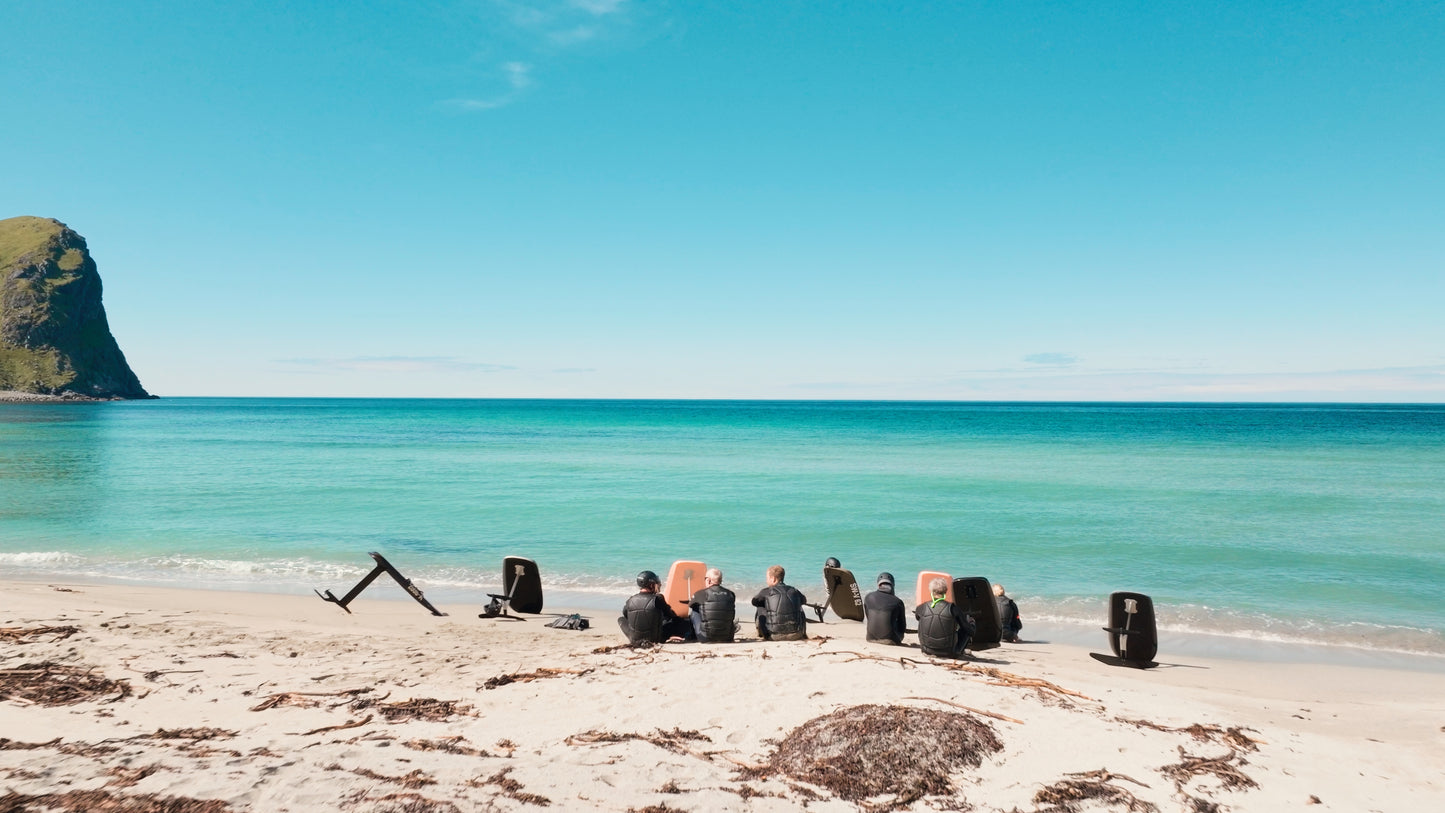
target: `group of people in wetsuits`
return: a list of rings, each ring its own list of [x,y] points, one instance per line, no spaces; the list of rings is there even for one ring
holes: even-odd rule
[[[690,598],[688,617],[680,616],[659,592],[661,584],[655,572],[646,569],[637,575],[638,593],[628,599],[617,622],[631,644],[658,643],[675,640],[709,643],[733,642],[738,629],[735,593],[722,585],[722,572],[710,567],[704,575],[704,587]],[[925,654],[938,657],[963,657],[976,628],[972,618],[947,599],[948,582],[938,577],[929,584],[931,599],[914,609],[919,645]],[[800,591],[784,582],[785,570],[778,564],[767,568],[767,586],[751,599],[758,637],[763,640],[786,641],[807,639],[806,599]],[[894,577],[885,571],[877,576],[877,589],[864,598],[866,637],[871,642],[902,645],[906,629],[905,603],[894,594]],[[993,586],[1005,641],[1016,642],[1021,625],[1017,606],[999,584]],[[840,567],[838,560],[829,558],[826,567]]]

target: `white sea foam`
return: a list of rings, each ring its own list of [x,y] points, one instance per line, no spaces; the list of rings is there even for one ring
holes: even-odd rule
[[[0,553],[0,565],[28,568],[45,568],[60,565],[67,565],[81,562],[83,558],[72,553],[59,551],[34,551],[28,552]]]

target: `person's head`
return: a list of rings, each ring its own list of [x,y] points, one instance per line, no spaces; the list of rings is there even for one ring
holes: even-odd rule
[[[993,594],[998,597],[1001,597],[1005,595],[1005,590],[1003,585],[997,583],[993,585]]]
[[[722,581],[722,572],[717,568],[710,568],[706,571],[704,579],[705,586],[721,585]]]
[[[649,570],[644,570],[639,573],[636,580],[637,585],[642,592],[655,592],[660,585],[660,581],[657,575],[653,572]]]
[[[825,562],[825,567],[837,568],[841,568],[841,563],[837,558],[833,557],[828,557]]]
[[[785,569],[780,565],[772,565],[767,570],[767,580],[770,585],[774,585],[783,583],[785,575]]]
[[[888,572],[879,573],[876,581],[879,590],[891,593],[894,588],[894,578],[892,574]]]
[[[930,591],[933,597],[940,598],[945,596],[948,588],[948,584],[946,580],[940,577],[936,577],[930,581]]]

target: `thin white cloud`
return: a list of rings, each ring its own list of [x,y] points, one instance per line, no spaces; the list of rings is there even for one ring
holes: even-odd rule
[[[531,64],[517,61],[508,61],[499,66],[500,76],[509,89],[504,93],[484,98],[461,98],[442,101],[443,106],[461,112],[492,110],[511,104],[523,92],[533,84]]]
[[[597,16],[601,16],[618,13],[626,3],[626,0],[570,0],[569,5]]]
[[[958,400],[1117,401],[1379,402],[1445,403],[1445,365],[1411,367],[1303,372],[1215,373],[1150,370],[1082,372],[1037,368],[1030,372],[1009,370],[981,371],[937,380],[808,382],[795,384],[793,388],[819,394],[815,397],[875,397],[883,391],[891,398]]]
[[[1058,367],[1064,367],[1073,365],[1078,361],[1077,357],[1070,354],[1058,352],[1031,353],[1023,358],[1025,362],[1036,365]]]
[[[275,361],[289,372],[327,373],[368,372],[414,373],[419,372],[495,372],[518,369],[512,366],[489,363],[471,362],[444,356],[358,356],[347,358],[303,358],[283,359]]]
[[[526,63],[513,61],[502,64],[502,69],[511,87],[516,90],[524,89],[532,84],[531,73],[532,67]]]
[[[570,29],[552,32],[547,35],[548,41],[558,46],[568,46],[591,40],[597,37],[600,31],[594,26],[580,25]]]

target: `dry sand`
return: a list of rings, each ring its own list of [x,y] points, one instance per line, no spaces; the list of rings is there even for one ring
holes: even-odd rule
[[[479,607],[447,606],[452,616],[433,618],[413,603],[361,596],[348,614],[315,598],[120,586],[0,582],[0,810],[224,811],[725,810],[1256,810],[1420,811],[1445,809],[1445,682],[1438,673],[1169,657],[1159,669],[1140,671],[1100,665],[1078,647],[1044,643],[1004,646],[963,664],[931,660],[914,648],[867,644],[856,622],[812,624],[813,641],[795,643],[679,644],[627,650],[611,616],[595,616],[589,631],[548,629],[545,616],[515,621],[477,619]],[[838,713],[840,737],[774,752],[789,732],[821,716]],[[862,801],[846,797],[901,775],[903,786]],[[833,788],[806,782],[836,768],[845,772]],[[991,729],[998,751],[979,745]]]

